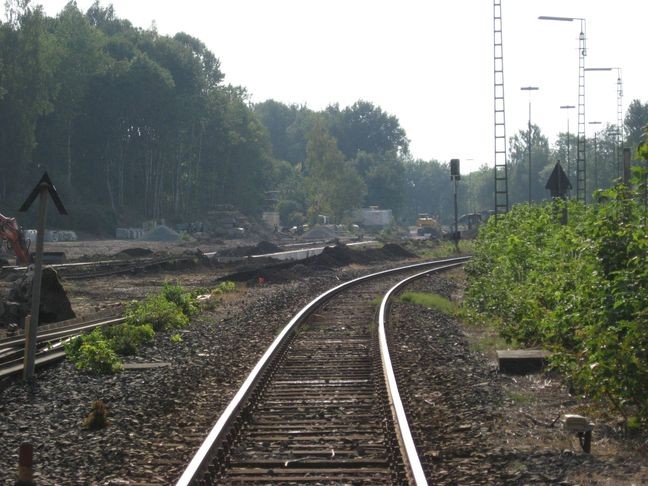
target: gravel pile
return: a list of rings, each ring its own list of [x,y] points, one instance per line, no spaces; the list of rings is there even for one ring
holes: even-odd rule
[[[138,239],[138,241],[171,242],[174,242],[180,240],[180,235],[176,232],[167,226],[163,225],[159,225]]]

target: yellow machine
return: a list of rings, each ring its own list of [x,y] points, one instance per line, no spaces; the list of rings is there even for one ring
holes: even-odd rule
[[[423,236],[427,235],[431,237],[436,238],[441,237],[441,227],[438,221],[433,217],[425,213],[423,213],[418,215],[417,222],[417,233],[419,236]]]

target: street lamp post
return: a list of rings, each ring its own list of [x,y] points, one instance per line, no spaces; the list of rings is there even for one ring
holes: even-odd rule
[[[598,172],[598,168],[597,145],[597,133],[595,130],[594,135],[594,181],[595,189],[599,189]],[[588,125],[600,125],[603,123],[600,121],[590,121]]]
[[[528,86],[524,87],[521,87],[521,90],[529,92],[529,106],[528,129],[528,193],[528,201],[531,205],[532,197],[532,150],[531,145],[532,141],[531,136],[531,91],[535,91],[539,90],[539,87],[533,86]]]
[[[567,174],[569,178],[570,170],[570,166],[571,162],[570,155],[570,119],[569,114],[568,112],[567,119]],[[573,109],[576,107],[573,105],[562,105],[561,104],[560,109],[571,110],[569,109]]]
[[[586,22],[585,18],[569,17],[539,16],[539,20],[546,20],[568,22],[579,20],[581,25],[579,37],[579,79],[578,102],[578,127],[577,150],[576,177],[576,199],[586,203],[586,167],[585,138],[585,56],[587,55],[586,42]]]

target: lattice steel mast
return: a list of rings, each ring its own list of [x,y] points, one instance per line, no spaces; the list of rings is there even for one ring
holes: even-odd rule
[[[622,173],[622,149],[624,128],[623,117],[623,89],[621,73],[621,68],[617,68],[617,72],[618,76],[617,81],[617,128],[616,135],[617,139],[616,142],[617,158],[618,176],[621,177]]]
[[[494,192],[495,200],[495,217],[508,211],[509,204],[508,193],[508,173],[506,147],[504,86],[503,51],[502,23],[501,8],[501,0],[494,0],[494,154],[495,158],[494,177],[495,188]]]
[[[585,117],[585,66],[586,46],[585,19],[579,19],[581,22],[581,31],[579,37],[579,79],[578,102],[578,127],[577,150],[577,158],[576,197],[578,201],[586,202],[586,137],[585,130],[586,126]]]

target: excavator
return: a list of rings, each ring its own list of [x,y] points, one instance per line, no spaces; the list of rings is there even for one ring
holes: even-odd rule
[[[15,218],[11,218],[0,214],[0,239],[6,240],[7,247],[12,249],[16,256],[17,264],[20,265],[28,265],[30,262],[29,247],[29,242],[27,242],[22,231],[19,226]]]

